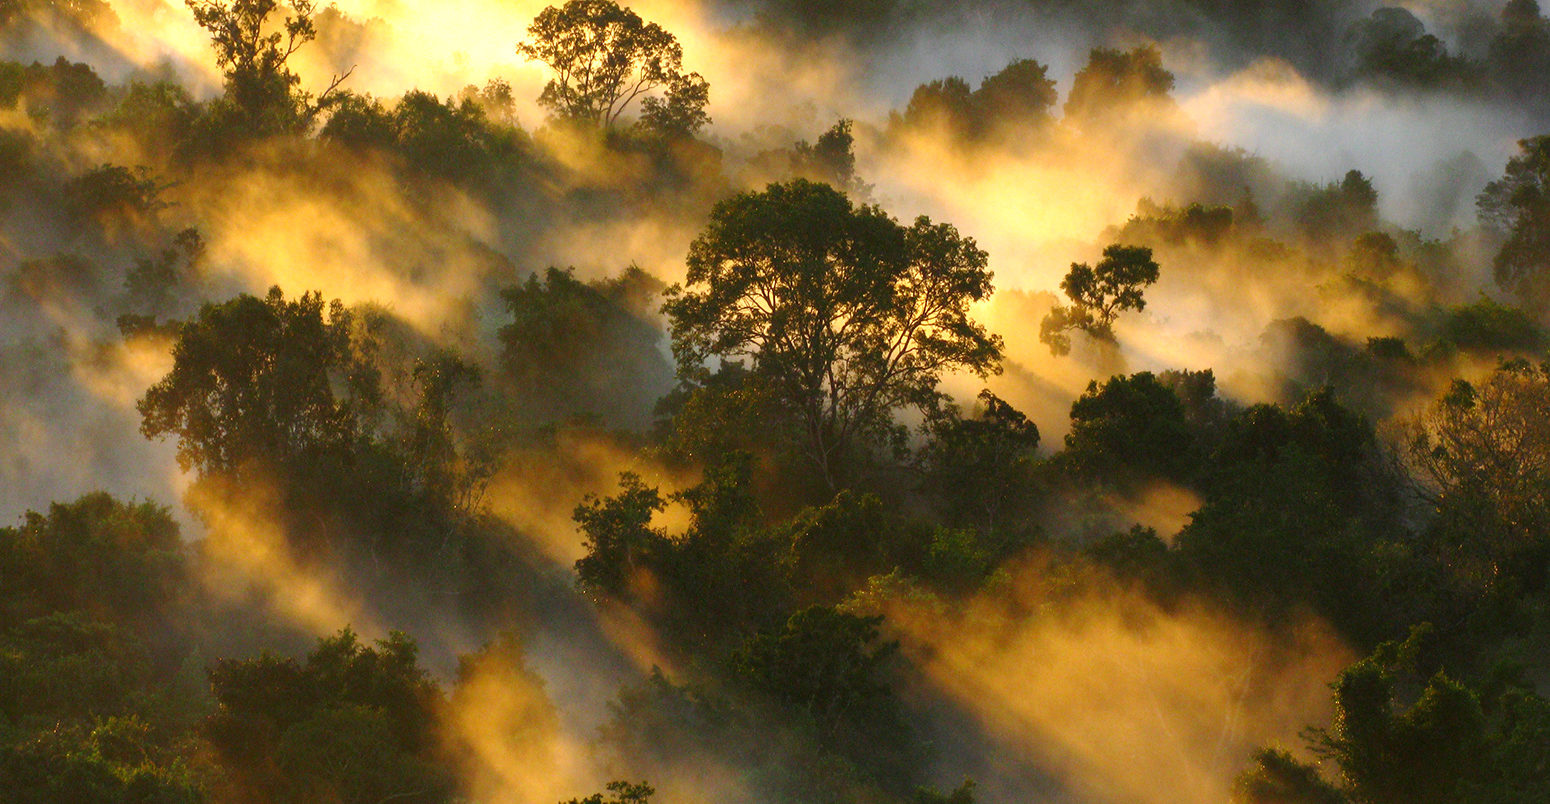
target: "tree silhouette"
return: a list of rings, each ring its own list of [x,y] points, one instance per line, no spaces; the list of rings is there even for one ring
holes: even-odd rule
[[[1095,122],[1107,121],[1132,109],[1145,108],[1168,101],[1175,82],[1173,74],[1162,66],[1161,51],[1154,46],[1144,46],[1127,52],[1104,48],[1095,49],[1090,52],[1088,64],[1076,74],[1064,110],[1067,118]]]
[[[1509,159],[1503,177],[1489,184],[1476,200],[1482,224],[1506,238],[1493,261],[1496,283],[1514,292],[1535,310],[1550,307],[1550,135],[1519,141],[1520,154]]]
[[[612,781],[605,786],[610,796],[605,798],[604,794],[598,793],[582,799],[571,799],[560,804],[648,804],[655,791],[646,783],[635,784],[624,781]]]
[[[969,303],[987,298],[992,288],[985,253],[951,226],[922,217],[907,228],[876,207],[854,207],[845,196],[827,185],[799,180],[736,196],[715,206],[707,229],[691,244],[686,285],[669,288],[664,310],[671,320],[675,355],[683,378],[700,374],[707,359],[751,358],[754,372],[770,381],[779,400],[799,429],[798,446],[831,489],[839,486],[853,447],[889,437],[892,410],[923,405],[936,398],[937,383],[945,371],[963,369],[983,376],[1000,369],[1001,341],[969,317]]]
[[[571,0],[561,7],[546,7],[528,28],[528,39],[517,45],[518,54],[548,66],[554,73],[538,100],[560,120],[591,123],[611,129],[634,100],[641,99],[643,126],[656,131],[692,133],[710,121],[703,108],[708,100],[708,84],[699,74],[682,71],[682,47],[670,32],[609,0]]]
[[[237,117],[238,125],[250,135],[264,136],[301,131],[309,128],[318,113],[333,100],[335,92],[351,72],[335,76],[327,88],[315,97],[299,89],[300,77],[288,67],[289,58],[316,35],[313,0],[299,0],[292,5],[294,12],[277,25],[269,19],[280,6],[279,0],[185,0],[197,23],[208,32],[225,82],[225,110]]]
[[[1151,248],[1115,244],[1105,248],[1102,260],[1095,266],[1074,262],[1060,286],[1071,301],[1071,305],[1056,305],[1041,323],[1040,340],[1050,346],[1052,353],[1059,355],[1068,354],[1070,350],[1069,330],[1079,329],[1100,340],[1113,342],[1112,325],[1120,312],[1127,310],[1141,310],[1145,308],[1144,289],[1158,280],[1160,268],[1153,259]]]
[[[363,430],[362,413],[378,399],[377,377],[353,359],[349,333],[351,317],[337,300],[327,307],[317,293],[287,301],[277,287],[262,299],[246,295],[218,305],[208,304],[196,318],[181,327],[173,350],[174,366],[169,373],[149,389],[136,406],[143,417],[142,432],[149,439],[171,434],[178,436],[178,460],[185,469],[194,468],[204,475],[233,472],[249,461],[281,462],[307,453],[348,447]]]

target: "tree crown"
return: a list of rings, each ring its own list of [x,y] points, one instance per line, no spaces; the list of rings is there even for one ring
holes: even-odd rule
[[[890,413],[897,408],[921,406],[935,398],[938,380],[946,371],[965,370],[983,376],[998,370],[1002,341],[970,318],[969,304],[987,298],[992,289],[986,254],[949,224],[935,224],[923,216],[907,228],[874,206],[857,207],[830,186],[798,180],[735,196],[715,206],[707,229],[689,248],[687,285],[670,288],[664,309],[672,323],[674,352],[683,378],[699,376],[707,359],[750,359],[756,372],[772,382],[779,400],[802,430],[803,449],[833,485],[832,464],[858,439],[881,435],[891,427]]]
[[[561,7],[547,6],[528,27],[528,39],[517,45],[518,54],[548,66],[555,74],[545,87],[538,101],[559,119],[612,127],[634,100],[641,99],[643,126],[657,131],[691,134],[710,121],[703,109],[708,100],[708,83],[696,73],[682,71],[682,47],[671,33],[611,0],[570,0]]]

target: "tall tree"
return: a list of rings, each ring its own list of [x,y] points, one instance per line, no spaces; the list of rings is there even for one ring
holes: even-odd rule
[[[974,415],[965,417],[954,405],[945,405],[927,418],[924,430],[930,438],[918,454],[923,472],[923,489],[936,500],[954,523],[969,524],[990,533],[1005,524],[1007,511],[1017,512],[1029,495],[1040,435],[1036,425],[1022,413],[986,389],[980,392]]]
[[[1476,200],[1482,224],[1502,236],[1504,241],[1493,262],[1495,277],[1499,285],[1515,293],[1530,306],[1542,310],[1550,306],[1550,135],[1519,141],[1520,154],[1509,159],[1503,177],[1489,184]]]
[[[1550,75],[1550,22],[1543,18],[1538,0],[1508,0],[1500,14],[1500,29],[1490,45],[1488,58],[1497,79],[1508,91],[1531,103],[1542,103],[1545,77]]]
[[[299,88],[301,78],[289,67],[289,59],[296,51],[316,37],[313,0],[298,0],[290,6],[294,12],[279,23],[269,20],[280,7],[279,0],[185,0],[197,23],[208,32],[225,82],[224,107],[217,110],[235,114],[238,126],[250,135],[263,136],[296,132],[310,127],[318,112],[327,105],[350,72],[335,76],[328,87],[315,97]]]
[[[1144,289],[1157,281],[1160,271],[1150,248],[1115,244],[1105,248],[1102,260],[1095,266],[1075,262],[1060,285],[1072,304],[1055,306],[1040,324],[1040,340],[1049,345],[1053,354],[1067,354],[1070,350],[1069,330],[1080,329],[1098,340],[1113,342],[1112,324],[1123,310],[1141,310],[1145,308]]]
[[[548,66],[555,74],[545,87],[538,101],[560,119],[594,124],[611,129],[632,102],[641,99],[642,123],[653,130],[692,133],[710,121],[703,108],[708,100],[708,84],[699,74],[682,70],[682,47],[672,34],[611,0],[570,0],[562,7],[547,6],[528,27],[528,39],[517,45],[518,54]]]
[[[923,216],[907,228],[875,206],[854,207],[843,194],[825,185],[798,180],[735,196],[715,206],[707,229],[691,244],[686,285],[669,288],[664,310],[671,319],[674,349],[682,377],[701,373],[707,359],[750,359],[797,426],[800,448],[831,489],[841,485],[854,447],[884,439],[892,432],[892,411],[922,406],[937,398],[937,383],[946,371],[965,370],[983,376],[999,370],[1002,342],[970,317],[969,304],[986,298],[992,289],[986,254],[949,224],[934,224]]]
[[[173,350],[174,366],[137,404],[146,438],[177,435],[179,463],[207,474],[233,472],[248,461],[286,461],[309,451],[347,446],[362,430],[361,414],[378,400],[379,391],[376,374],[352,358],[349,333],[351,317],[337,300],[326,308],[319,294],[307,294],[289,301],[276,286],[263,300],[246,294],[219,305],[208,304],[196,318],[182,326]]]
[[[1436,507],[1446,531],[1459,543],[1455,565],[1479,572],[1488,583],[1500,584],[1525,575],[1544,577],[1545,555],[1550,552],[1550,421],[1545,414],[1550,408],[1550,364],[1534,367],[1522,362],[1506,364],[1477,385],[1456,379],[1450,391],[1410,423],[1405,447],[1410,464],[1426,485],[1424,493]]]

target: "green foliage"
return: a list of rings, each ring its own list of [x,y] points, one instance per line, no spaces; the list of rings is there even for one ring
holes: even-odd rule
[[[71,180],[64,188],[66,213],[77,222],[82,223],[90,219],[102,220],[110,218],[130,220],[150,214],[165,206],[158,198],[159,189],[143,169],[136,170],[116,165],[102,165]]]
[[[1066,438],[1061,460],[1083,476],[1121,481],[1155,478],[1184,480],[1193,468],[1188,463],[1194,438],[1178,395],[1148,371],[1128,376],[1115,376],[1100,386],[1094,381],[1071,407],[1071,429]]]
[[[1047,67],[1032,59],[1022,59],[1011,62],[999,72],[984,78],[977,90],[971,91],[968,83],[961,78],[951,77],[926,83],[915,89],[899,121],[913,129],[942,130],[964,142],[973,142],[996,136],[1025,138],[1046,128],[1053,121],[1050,112],[1057,98],[1055,83],[1047,74]]]
[[[614,279],[585,283],[575,279],[572,272],[550,268],[541,280],[535,273],[525,283],[505,289],[501,295],[513,320],[499,329],[502,365],[536,418],[586,414],[630,423],[629,415],[646,407],[672,385],[672,369],[656,347],[663,334],[650,312],[651,300],[664,286],[655,278],[633,266]]]
[[[129,714],[135,693],[150,680],[145,648],[139,641],[112,625],[92,619],[78,612],[47,614],[7,628],[3,637],[4,688],[0,696],[0,711],[9,722],[40,729],[58,722],[89,723],[93,717]]]
[[[733,658],[736,673],[747,685],[814,719],[823,733],[832,734],[848,721],[890,706],[891,692],[881,678],[881,669],[897,647],[890,642],[874,647],[882,617],[867,618],[841,613],[831,608],[813,607],[794,613],[781,630],[755,635]]]
[[[451,781],[433,765],[435,749],[434,718],[441,694],[418,664],[415,642],[397,631],[372,647],[362,645],[349,629],[319,641],[304,663],[268,655],[246,660],[221,660],[209,671],[217,707],[203,728],[226,778],[225,785],[275,801],[378,802],[389,796],[414,794],[424,800],[447,800]]]
[[[1323,491],[1347,510],[1361,510],[1362,493],[1370,488],[1366,475],[1372,468],[1376,443],[1371,425],[1360,415],[1340,405],[1327,389],[1312,394],[1290,410],[1274,405],[1255,405],[1242,412],[1229,423],[1223,443],[1212,456],[1211,487],[1225,491],[1239,488],[1239,482],[1249,482],[1241,470],[1248,465],[1307,461]]]
[[[53,503],[46,516],[30,511],[20,527],[0,528],[0,575],[6,579],[5,594],[0,599],[0,630],[55,612],[81,611],[99,620],[129,624],[147,631],[160,626],[169,617],[187,582],[187,554],[176,523],[166,509],[148,502],[123,504],[105,493],[94,493],[70,503]]]
[[[401,441],[406,460],[411,465],[423,491],[433,499],[450,502],[461,516],[473,514],[485,483],[494,470],[491,458],[460,447],[452,422],[453,408],[459,395],[481,384],[480,371],[449,350],[441,350],[428,358],[416,360],[411,373],[414,385],[419,390],[418,399]]]
[[[605,786],[610,796],[606,797],[603,793],[594,794],[582,799],[571,799],[560,804],[649,804],[651,797],[657,792],[646,783],[634,784],[623,781],[612,781]]]
[[[1084,263],[1073,263],[1060,287],[1072,304],[1055,306],[1041,323],[1039,337],[1057,355],[1070,353],[1069,330],[1078,329],[1101,341],[1113,342],[1112,326],[1119,313],[1126,310],[1140,311],[1145,308],[1144,289],[1157,281],[1161,269],[1152,258],[1152,249],[1145,247],[1115,244],[1104,248],[1103,258],[1095,267]]]
[[[1354,342],[1300,316],[1271,322],[1259,339],[1266,359],[1277,361],[1279,365],[1274,376],[1280,386],[1278,396],[1284,399],[1298,399],[1321,388],[1330,387],[1342,402],[1376,418],[1386,417],[1416,392],[1423,390],[1418,373],[1413,370],[1411,355],[1401,339],[1369,339],[1367,343]],[[1428,344],[1421,355],[1430,360],[1447,354],[1450,348],[1445,341]]]
[[[398,146],[398,121],[394,113],[373,97],[346,91],[341,93],[327,121],[320,130],[320,137],[354,148],[362,149],[373,148],[385,149]],[[437,115],[437,122],[464,122],[458,114],[463,106],[451,106],[447,115]],[[462,143],[464,139],[456,134],[448,138],[455,143]],[[426,94],[413,91],[417,95]]]
[[[1462,350],[1488,353],[1515,352],[1532,352],[1543,347],[1546,342],[1544,333],[1531,317],[1521,309],[1504,306],[1482,295],[1479,301],[1451,309],[1443,324],[1441,336],[1444,342]]]
[[[187,90],[179,84],[167,81],[148,83],[132,81],[123,92],[114,108],[98,119],[105,127],[128,132],[150,152],[165,148],[170,143],[185,143],[191,137],[199,109]]]
[[[1179,170],[1147,169],[1173,203],[1142,202],[1095,266],[1075,265],[1041,337],[1059,352],[1081,328],[1111,357],[1117,316],[1142,307],[1160,272],[1149,246],[1198,264],[1211,287],[1258,272],[1298,271],[1333,309],[1270,324],[1259,357],[1231,387],[1306,401],[1237,410],[1205,370],[1101,378],[1074,402],[1063,451],[1043,462],[1033,421],[988,391],[960,410],[942,392],[952,374],[997,371],[1003,345],[969,313],[992,292],[987,255],[950,226],[896,220],[864,199],[855,152],[877,129],[845,118],[728,176],[704,141],[709,91],[671,34],[609,0],[576,0],[541,12],[518,52],[555,70],[541,100],[555,124],[534,141],[517,127],[510,84],[388,97],[302,90],[296,53],[320,36],[322,61],[379,55],[384,25],[276,0],[188,0],[225,80],[221,97],[198,101],[159,67],[111,88],[85,63],[1,63],[0,230],[4,318],[5,434],[63,464],[86,457],[37,437],[45,414],[88,401],[105,415],[79,422],[91,460],[111,460],[112,392],[170,340],[173,366],[139,403],[145,435],[175,438],[204,540],[185,545],[167,509],[93,494],[0,527],[0,799],[7,801],[265,802],[448,801],[484,792],[456,780],[490,757],[462,728],[484,715],[486,683],[518,700],[498,725],[516,761],[541,764],[559,721],[512,641],[463,659],[447,702],[406,636],[367,646],[346,630],[297,660],[232,652],[290,626],[204,585],[252,515],[281,542],[262,545],[385,622],[478,639],[493,621],[531,611],[569,628],[568,599],[539,583],[534,607],[517,605],[534,577],[513,558],[531,545],[481,508],[497,465],[528,494],[535,479],[491,450],[488,431],[578,415],[629,428],[674,379],[653,297],[663,288],[640,270],[593,282],[555,268],[513,281],[496,254],[447,332],[434,333],[381,312],[274,292],[196,307],[231,266],[211,266],[199,231],[166,225],[172,214],[215,227],[225,254],[254,186],[278,199],[383,184],[402,233],[360,226],[363,248],[404,247],[390,267],[415,284],[445,250],[528,251],[546,220],[608,230],[646,216],[668,230],[712,212],[667,303],[679,382],[659,408],[641,460],[702,478],[677,492],[627,473],[612,494],[580,502],[577,584],[610,614],[625,606],[678,669],[621,690],[601,733],[614,778],[709,781],[698,794],[775,801],[971,804],[976,789],[919,790],[935,770],[917,733],[953,738],[998,702],[946,707],[922,686],[902,704],[891,675],[931,682],[961,635],[929,627],[1004,599],[1013,637],[1030,617],[1081,618],[1063,592],[1077,584],[1150,594],[1165,615],[1242,617],[1249,629],[1327,622],[1360,649],[1423,621],[1439,622],[1436,644],[1383,647],[1338,679],[1334,723],[1314,735],[1322,764],[1264,750],[1234,789],[1235,802],[1541,802],[1550,786],[1550,707],[1523,679],[1543,677],[1550,567],[1550,369],[1517,363],[1455,385],[1400,435],[1410,477],[1400,477],[1360,411],[1387,411],[1457,364],[1492,355],[1543,356],[1550,145],[1529,139],[1478,201],[1487,232],[1431,242],[1378,221],[1374,184],[1356,170],[1332,185],[1287,184],[1261,156],[1141,134],[1172,114],[1160,48],[1093,51],[1055,125],[1056,84],[1043,64],[1022,58],[975,84],[952,77],[922,85],[868,151],[889,163],[918,141],[942,139],[984,178],[1043,147],[1149,160],[1183,151]],[[1511,0],[1495,26],[1459,11],[1446,36],[1480,65],[1453,54],[1410,13],[1335,0],[1074,2],[1004,13],[1071,15],[1139,41],[1178,42],[1210,24],[1195,56],[1225,71],[1285,57],[1318,88],[1501,90],[1539,118],[1550,68],[1550,26],[1533,0]],[[717,0],[708,11],[753,37],[778,29],[796,61],[910,30],[939,10],[896,0]],[[0,39],[25,51],[50,42],[82,54],[125,41],[100,0],[0,0]],[[1202,503],[1171,546],[1122,499],[1154,485]],[[1092,513],[1109,535],[1084,544],[1047,544],[1043,579],[1008,564],[1046,531]],[[1472,248],[1497,245],[1496,279],[1518,299],[1443,307],[1473,292]],[[871,610],[916,612],[922,651],[902,659]],[[422,212],[454,202],[490,210],[495,227],[423,228]],[[646,804],[650,786],[617,781],[569,804]],[[1438,199],[1472,185],[1459,160],[1437,169]],[[1029,375],[1014,390],[1044,411],[1055,388]],[[23,498],[36,494],[35,464],[9,462]],[[1384,321],[1380,336],[1348,329],[1352,309]],[[761,172],[791,182],[732,196]],[[281,577],[257,579],[278,597],[296,591]],[[769,127],[741,142],[796,139]],[[1101,510],[1058,511],[1063,494]],[[1244,702],[1267,678],[1248,667]],[[224,656],[198,689],[207,651]]]
[[[973,417],[963,416],[956,406],[947,405],[931,414],[923,428],[930,439],[918,453],[922,471],[922,490],[936,501],[950,522],[969,525],[991,533],[1029,516],[1040,432],[1025,415],[989,391],[982,390]]]
[[[1526,139],[1519,142],[1520,153],[1509,160],[1503,177],[1490,183],[1476,199],[1481,224],[1504,239],[1493,261],[1496,282],[1501,286],[1514,293],[1534,311],[1543,311],[1550,303],[1550,136]]]
[[[783,717],[794,717],[815,730],[820,744],[884,773],[879,780],[894,786],[912,777],[912,739],[886,675],[886,669],[897,649],[897,643],[879,642],[882,617],[860,617],[817,605],[794,613],[781,628],[756,634],[731,656],[734,675],[742,685],[778,705]]]
[[[1456,379],[1450,391],[1409,424],[1404,447],[1411,465],[1429,487],[1429,498],[1440,515],[1438,526],[1445,539],[1453,545],[1455,566],[1490,588],[1525,583],[1537,589],[1545,583],[1544,559],[1550,548],[1550,427],[1543,413],[1550,408],[1550,366],[1535,367],[1519,362],[1507,363],[1478,385]]]
[[[122,762],[105,755],[101,745],[95,740],[96,732],[85,736],[73,731],[54,731],[25,744],[0,748],[0,789],[6,790],[6,800],[18,804],[73,804],[77,802],[145,802],[149,804],[197,804],[205,800],[199,778],[184,765],[157,766],[143,761]]]
[[[499,125],[516,127],[517,123],[515,112],[515,99],[511,85],[502,78],[491,78],[482,88],[471,84],[464,87],[458,96],[458,101],[471,100],[476,104],[488,119]]]
[[[672,322],[673,346],[681,377],[697,377],[708,359],[750,359],[793,425],[792,439],[831,489],[845,484],[859,450],[893,438],[892,412],[900,408],[924,406],[934,400],[942,373],[963,369],[983,376],[998,369],[1002,342],[969,317],[969,304],[987,297],[991,288],[985,253],[950,226],[920,218],[908,229],[875,207],[854,207],[844,195],[827,186],[798,180],[756,193],[743,193],[716,205],[706,230],[690,246],[686,285],[669,288],[664,310]]]
[[[490,167],[503,143],[500,136],[487,125],[482,107],[468,99],[460,103],[442,102],[434,95],[413,89],[402,97],[393,110],[395,145],[409,163],[431,174],[456,179],[467,179]]]
[[[337,76],[317,98],[300,89],[300,79],[288,62],[298,49],[317,36],[312,17],[316,6],[311,0],[298,0],[288,8],[295,13],[276,23],[269,18],[282,8],[278,0],[185,0],[198,25],[208,33],[218,68],[223,72],[225,93],[222,99],[208,108],[204,122],[205,135],[215,137],[217,146],[225,136],[258,137],[307,133],[318,113],[332,103],[334,92],[348,75]]]
[[[1216,447],[1224,433],[1228,420],[1239,410],[1237,405],[1218,396],[1215,375],[1212,369],[1197,370],[1166,370],[1157,375],[1157,381],[1174,392],[1183,407],[1185,420],[1192,430],[1197,445],[1196,454],[1191,456],[1192,461],[1202,461]]]
[[[1090,52],[1088,62],[1075,76],[1064,110],[1066,117],[1091,124],[1102,124],[1120,115],[1154,110],[1158,104],[1170,103],[1175,81],[1173,74],[1162,66],[1160,50],[1154,46],[1142,46],[1127,52],[1098,47]]]
[[[665,508],[666,502],[656,489],[646,486],[639,476],[632,473],[623,473],[620,478],[621,492],[615,496],[601,499],[589,496],[576,508],[573,517],[584,536],[584,547],[588,553],[575,564],[579,585],[595,593],[622,598],[627,592],[637,568],[646,561],[646,556],[669,546],[666,537],[650,526],[653,516]]]
[[[1353,243],[1347,258],[1354,274],[1362,278],[1381,282],[1394,276],[1404,269],[1405,265],[1400,256],[1398,243],[1389,234],[1381,232],[1370,232],[1357,237]]]
[[[1385,7],[1374,10],[1369,18],[1353,23],[1347,33],[1355,59],[1353,77],[1359,80],[1430,90],[1457,89],[1471,84],[1475,79],[1475,69],[1465,59],[1451,55],[1442,41],[1427,32],[1422,22],[1411,12],[1402,8]]]
[[[170,670],[188,649],[177,642],[186,635],[190,556],[168,511],[150,503],[122,503],[101,492],[50,507],[47,515],[29,513],[19,527],[0,529],[0,578],[6,579],[0,599],[0,787],[7,801],[36,802],[95,801],[197,802],[200,783],[187,771],[181,736],[201,703],[196,692]]]
[[[1235,782],[1232,797],[1232,804],[1346,804],[1349,800],[1335,787],[1320,777],[1316,767],[1300,762],[1286,751],[1275,749],[1262,749],[1255,754],[1252,767],[1241,774]]]
[[[1135,525],[1127,531],[1118,531],[1088,544],[1081,552],[1084,556],[1122,580],[1139,582],[1152,592],[1165,594],[1175,591],[1179,585],[1176,557],[1154,529]]]
[[[839,599],[873,575],[891,571],[901,559],[896,544],[905,538],[905,529],[887,510],[882,500],[873,495],[853,493],[847,490],[841,492],[826,504],[807,508],[797,513],[786,526],[785,540],[789,541],[793,572],[801,588],[813,599],[831,601]]]
[[[325,317],[322,296],[310,293],[288,301],[277,286],[264,299],[243,295],[219,305],[207,304],[195,319],[181,326],[173,351],[173,370],[151,387],[136,406],[143,417],[142,432],[149,439],[171,434],[178,437],[178,460],[182,466],[207,474],[239,472],[244,464],[291,461],[307,455],[345,448],[359,436],[379,393],[375,373],[354,361],[350,345],[350,316],[336,300]]]
[[[1550,770],[1542,760],[1550,746],[1550,703],[1527,690],[1514,686],[1490,697],[1438,670],[1428,677],[1420,671],[1423,646],[1432,630],[1425,624],[1413,628],[1405,641],[1380,644],[1371,655],[1342,672],[1334,686],[1335,717],[1331,728],[1313,730],[1314,748],[1340,768],[1342,785],[1352,800],[1385,804],[1467,801],[1516,803],[1531,800],[1550,786]]]
[[[1375,598],[1379,591],[1370,557],[1395,529],[1398,491],[1395,478],[1385,469],[1370,425],[1362,417],[1338,404],[1326,388],[1289,410],[1278,406],[1256,404],[1230,420],[1221,443],[1212,454],[1203,483],[1204,503],[1174,542],[1182,560],[1203,580],[1254,610],[1275,618],[1297,604],[1308,604],[1354,637],[1370,639],[1392,627]]]
[[[367,309],[359,319],[334,301],[325,315],[322,298],[313,293],[288,301],[277,287],[264,300],[245,295],[205,309],[178,328],[171,371],[148,390],[139,407],[146,436],[176,435],[181,465],[200,473],[195,486],[203,502],[273,519],[289,545],[308,557],[337,560],[363,575],[358,581],[384,582],[411,574],[423,585],[433,578],[445,589],[456,589],[470,606],[503,592],[510,553],[493,524],[479,516],[478,505],[492,466],[474,439],[461,437],[451,418],[454,400],[477,379],[470,366],[453,354],[432,352],[402,370],[406,381],[391,405],[384,399],[377,360],[383,319]]]
[[[1032,59],[1018,59],[1010,63],[1000,71],[985,78],[973,97],[984,116],[1002,126],[1018,126],[1036,128],[1048,124],[1051,119],[1050,110],[1058,99],[1055,83],[1048,75],[1047,67]]]
[[[709,83],[696,73],[677,74],[671,79],[662,95],[645,97],[642,101],[642,110],[637,126],[650,135],[670,140],[682,140],[691,138],[712,121],[705,109],[709,101]]]
[[[853,146],[852,121],[842,118],[817,138],[815,143],[797,142],[793,150],[793,172],[795,176],[830,185],[849,195],[864,196],[870,189],[856,176]]]
[[[697,73],[682,71],[682,47],[673,35],[654,23],[645,22],[635,12],[609,0],[569,0],[562,7],[547,6],[528,27],[528,38],[517,46],[518,54],[548,66],[556,75],[546,85],[538,102],[561,120],[611,128],[634,100],[642,99],[641,127],[677,137],[691,135],[710,121],[703,108],[708,100],[708,83]]]
[[[1113,235],[1124,242],[1176,246],[1190,245],[1210,248],[1222,245],[1235,230],[1235,210],[1227,206],[1208,206],[1196,203],[1180,208],[1169,205],[1160,205],[1144,197],[1138,204],[1137,212]]]
[[[610,598],[639,606],[677,647],[710,647],[777,620],[791,596],[779,539],[758,527],[759,512],[749,489],[751,465],[747,455],[735,453],[707,468],[702,483],[666,497],[631,473],[622,474],[620,494],[602,499],[588,496],[573,514],[584,536],[587,554],[575,563],[580,588],[600,598]],[[691,517],[685,532],[672,537],[651,525],[653,515],[663,510],[669,502],[685,504]]]
[[[969,593],[979,588],[1001,559],[1018,547],[1024,546],[1025,542],[1002,537],[984,538],[975,529],[938,527],[932,530],[924,557],[908,567],[938,588],[954,593]]]
[[[14,62],[0,62],[0,108],[24,107],[29,116],[38,121],[49,123],[58,128],[71,128],[103,104],[107,96],[106,85],[93,69],[85,63],[73,63],[61,56],[53,64],[46,66],[37,62],[25,66]]]
[[[0,632],[0,788],[9,802],[122,801],[199,802],[201,782],[188,768],[181,738],[186,701],[169,701],[170,695],[189,696],[189,691],[172,687],[154,667],[146,645],[127,631],[74,612],[45,615]]]
[[[1382,360],[1391,361],[1413,362],[1415,358],[1410,352],[1404,340],[1398,337],[1387,336],[1383,337],[1371,337],[1367,339],[1366,349],[1368,353]]]
[[[789,438],[778,423],[782,415],[780,402],[770,381],[749,371],[741,362],[731,361],[722,364],[716,372],[685,379],[656,404],[654,432],[664,456],[679,463],[700,464],[712,462],[731,452],[746,452],[767,460],[787,458],[781,449]]]
[[[530,145],[520,130],[490,117],[490,110],[497,101],[486,98],[482,93],[467,94],[459,101],[438,99],[434,94],[412,89],[390,106],[368,96],[340,92],[332,104],[332,112],[319,133],[322,138],[358,150],[374,150],[395,154],[411,169],[432,176],[453,180],[463,185],[497,191],[524,175],[531,164]]]
[[[978,115],[973,102],[973,93],[968,82],[959,77],[953,76],[922,84],[914,90],[903,115],[904,123],[914,128],[942,127],[966,137]]]
[[[772,537],[787,549],[791,587],[803,602],[835,603],[866,587],[872,577],[899,572],[937,587],[961,592],[974,589],[1003,557],[1026,544],[1026,540],[997,532],[982,533],[974,528],[937,525],[902,515],[878,496],[843,490],[824,505],[807,507],[773,529]]]
[[[1351,170],[1338,182],[1322,186],[1301,187],[1301,199],[1296,202],[1294,216],[1300,234],[1311,244],[1331,244],[1361,232],[1373,231],[1377,223],[1377,207],[1378,195],[1370,180],[1358,170]]]

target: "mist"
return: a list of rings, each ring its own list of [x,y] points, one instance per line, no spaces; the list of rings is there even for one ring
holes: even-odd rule
[[[0,781],[40,800],[120,801],[137,783],[177,801],[939,802],[1410,801],[1423,767],[1452,769],[1436,801],[1544,794],[1550,778],[1502,758],[1550,745],[1550,732],[1514,725],[1541,711],[1550,523],[1542,436],[1550,303],[1543,135],[1550,134],[1550,21],[1524,0],[1227,4],[1190,0],[871,0],[837,7],[791,0],[341,1],[322,7],[249,0],[0,0],[0,448],[0,652],[22,681],[0,703]],[[540,24],[584,6],[661,48],[630,96],[574,92]],[[77,706],[26,687],[84,666],[107,677]],[[248,58],[211,34],[241,15],[255,25]],[[1390,766],[1361,765],[1377,734]],[[1469,716],[1428,722],[1439,699]],[[1382,700],[1358,711],[1358,682]]]

